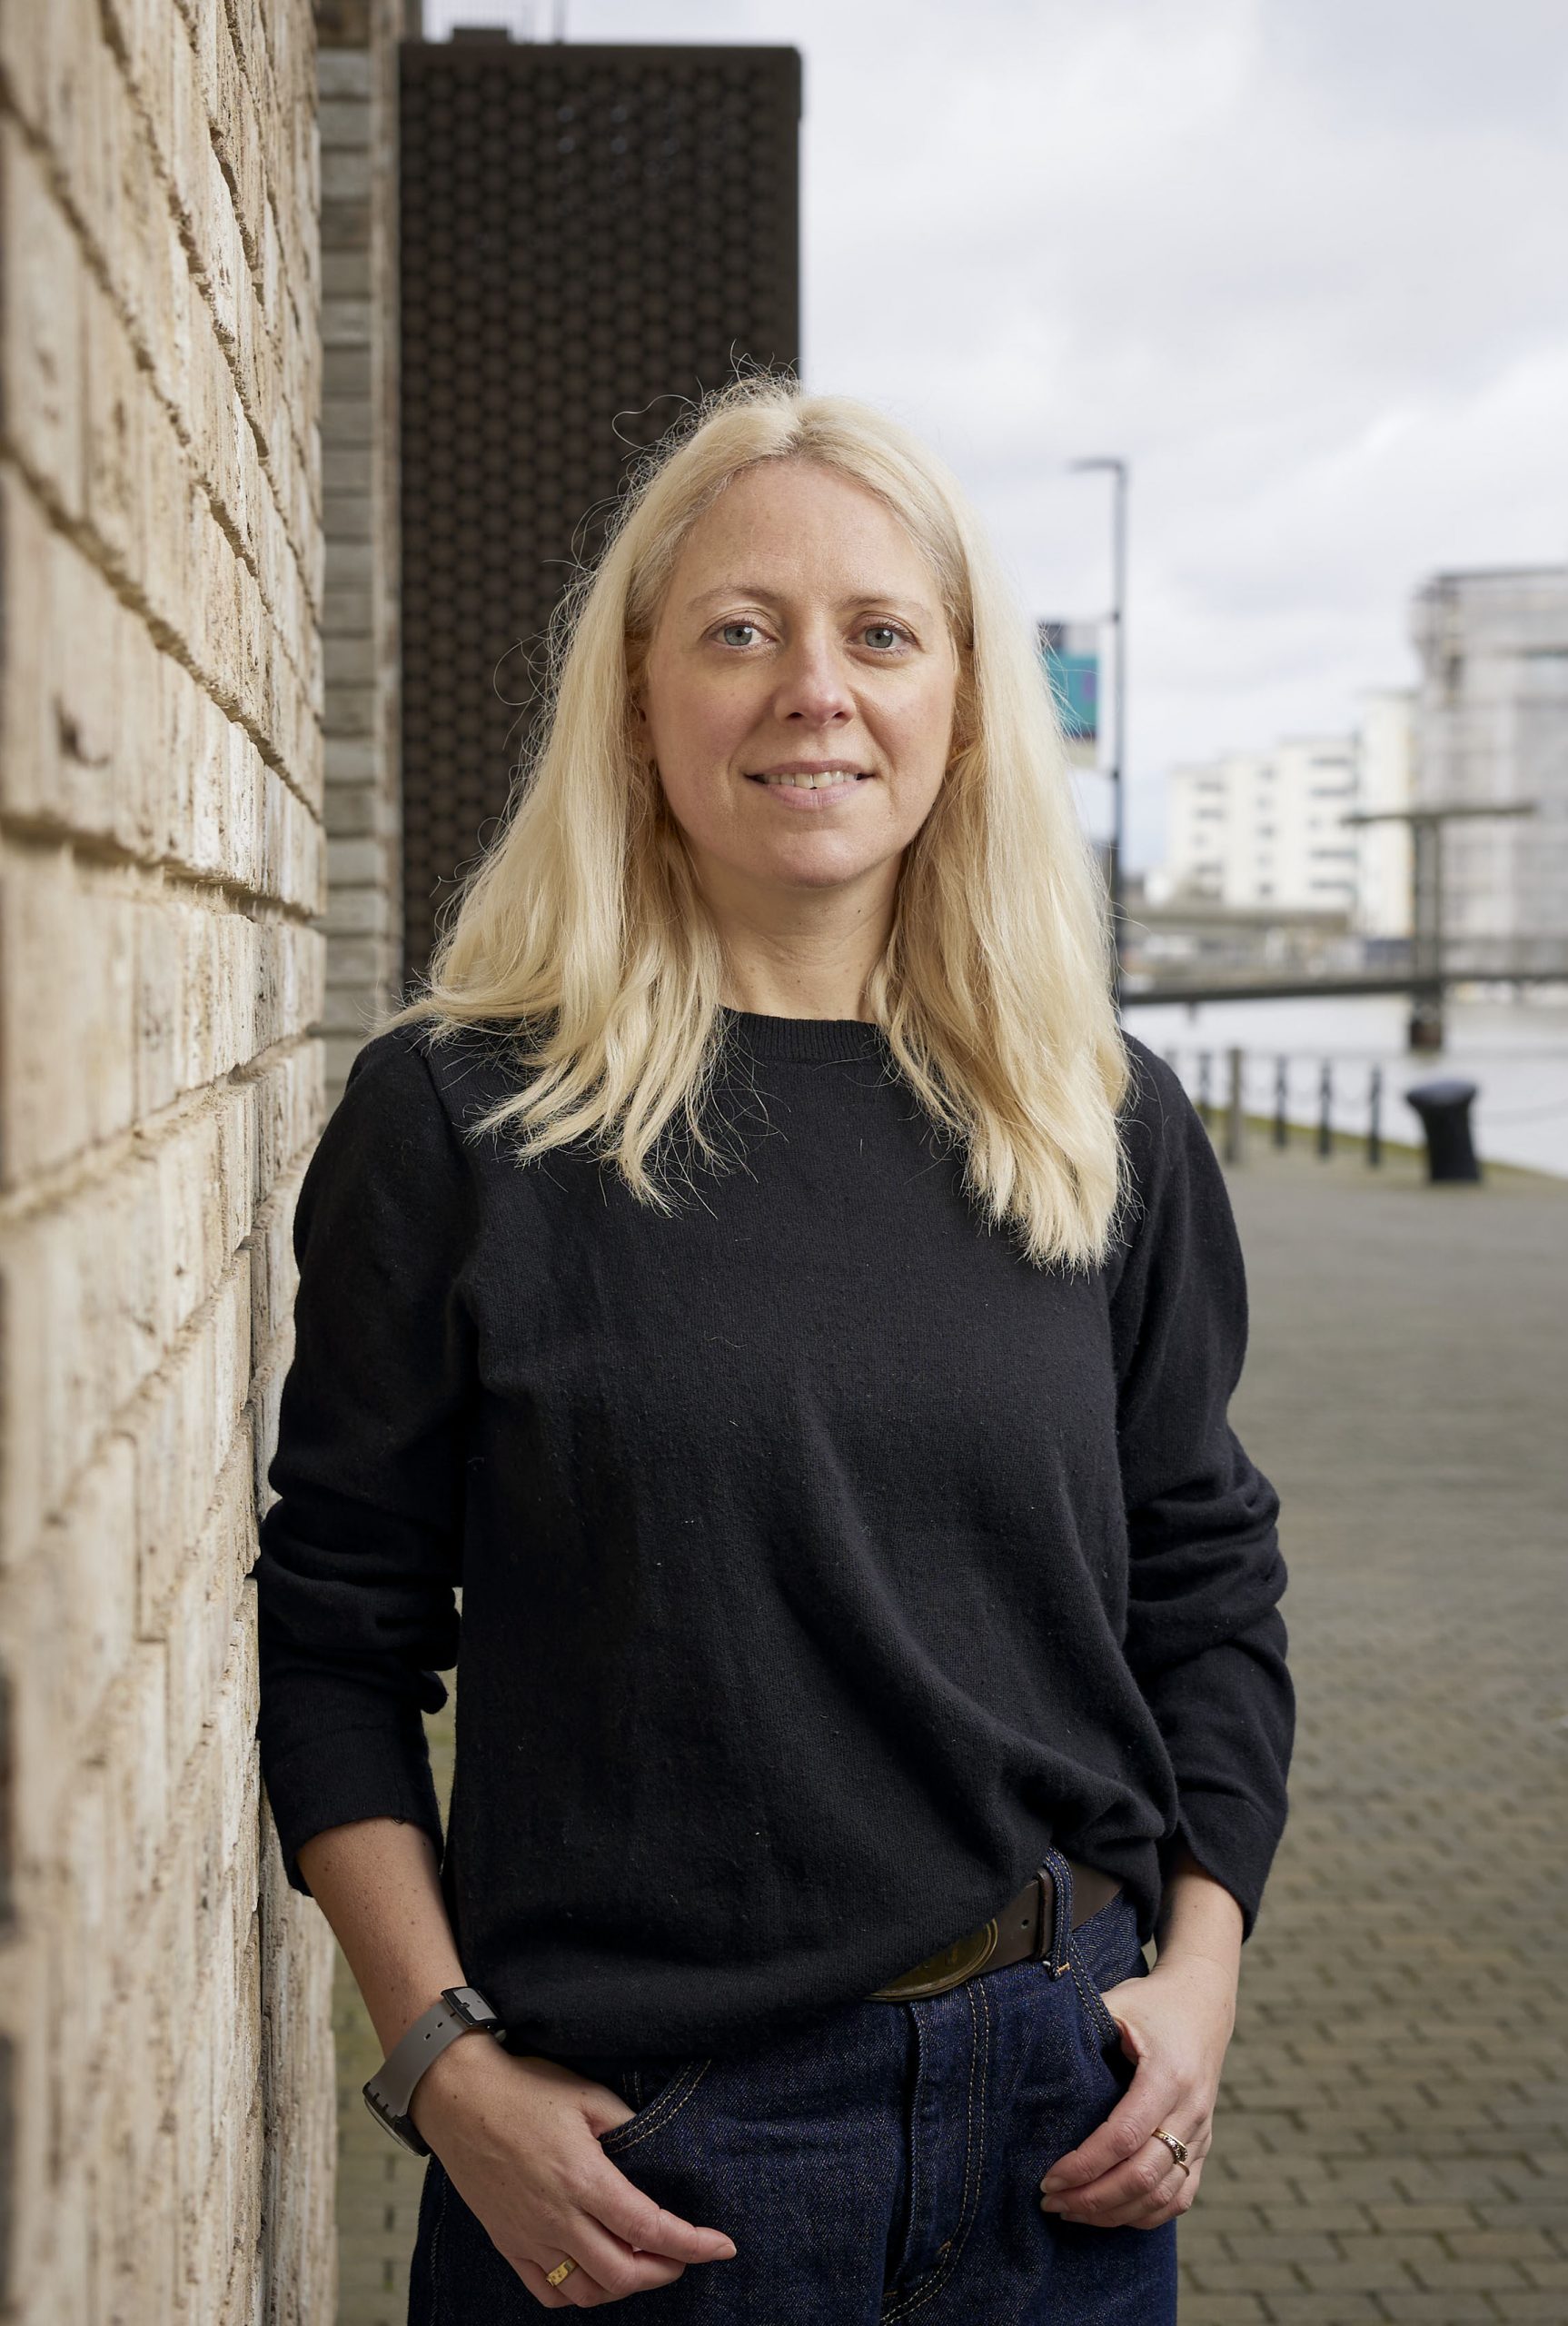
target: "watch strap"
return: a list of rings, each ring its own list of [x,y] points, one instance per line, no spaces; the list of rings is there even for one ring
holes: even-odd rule
[[[396,2137],[421,2154],[430,2152],[408,2117],[409,2103],[419,2078],[434,2059],[452,2043],[467,2033],[480,2029],[501,2040],[506,2032],[498,2013],[480,1992],[470,1985],[447,1989],[408,2029],[362,2090],[370,2109]]]

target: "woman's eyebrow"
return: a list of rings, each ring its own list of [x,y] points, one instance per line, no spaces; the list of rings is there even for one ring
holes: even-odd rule
[[[849,593],[839,601],[839,611],[867,603],[896,604],[907,608],[911,614],[930,619],[934,610],[924,601],[896,590],[868,588]],[[718,586],[695,596],[687,601],[688,611],[695,611],[710,603],[735,597],[774,603],[777,595],[763,585],[753,582],[739,582]]]

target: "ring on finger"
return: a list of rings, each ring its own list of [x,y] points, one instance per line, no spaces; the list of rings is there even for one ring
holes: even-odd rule
[[[1188,2162],[1189,2151],[1187,2144],[1174,2134],[1160,2128],[1156,2128],[1150,2136],[1166,2145],[1176,2162],[1185,2172],[1190,2170]]]

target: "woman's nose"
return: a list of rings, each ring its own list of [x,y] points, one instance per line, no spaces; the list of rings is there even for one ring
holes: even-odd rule
[[[775,701],[778,716],[799,719],[816,725],[854,717],[855,701],[840,656],[829,643],[802,641],[791,650],[780,676]]]

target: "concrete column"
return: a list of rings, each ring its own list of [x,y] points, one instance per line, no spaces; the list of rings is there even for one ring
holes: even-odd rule
[[[402,960],[397,344],[397,43],[406,25],[405,0],[317,0],[323,189],[323,477],[326,822],[329,838],[325,1039],[329,1104],[334,1101],[353,1056],[398,993]]]

